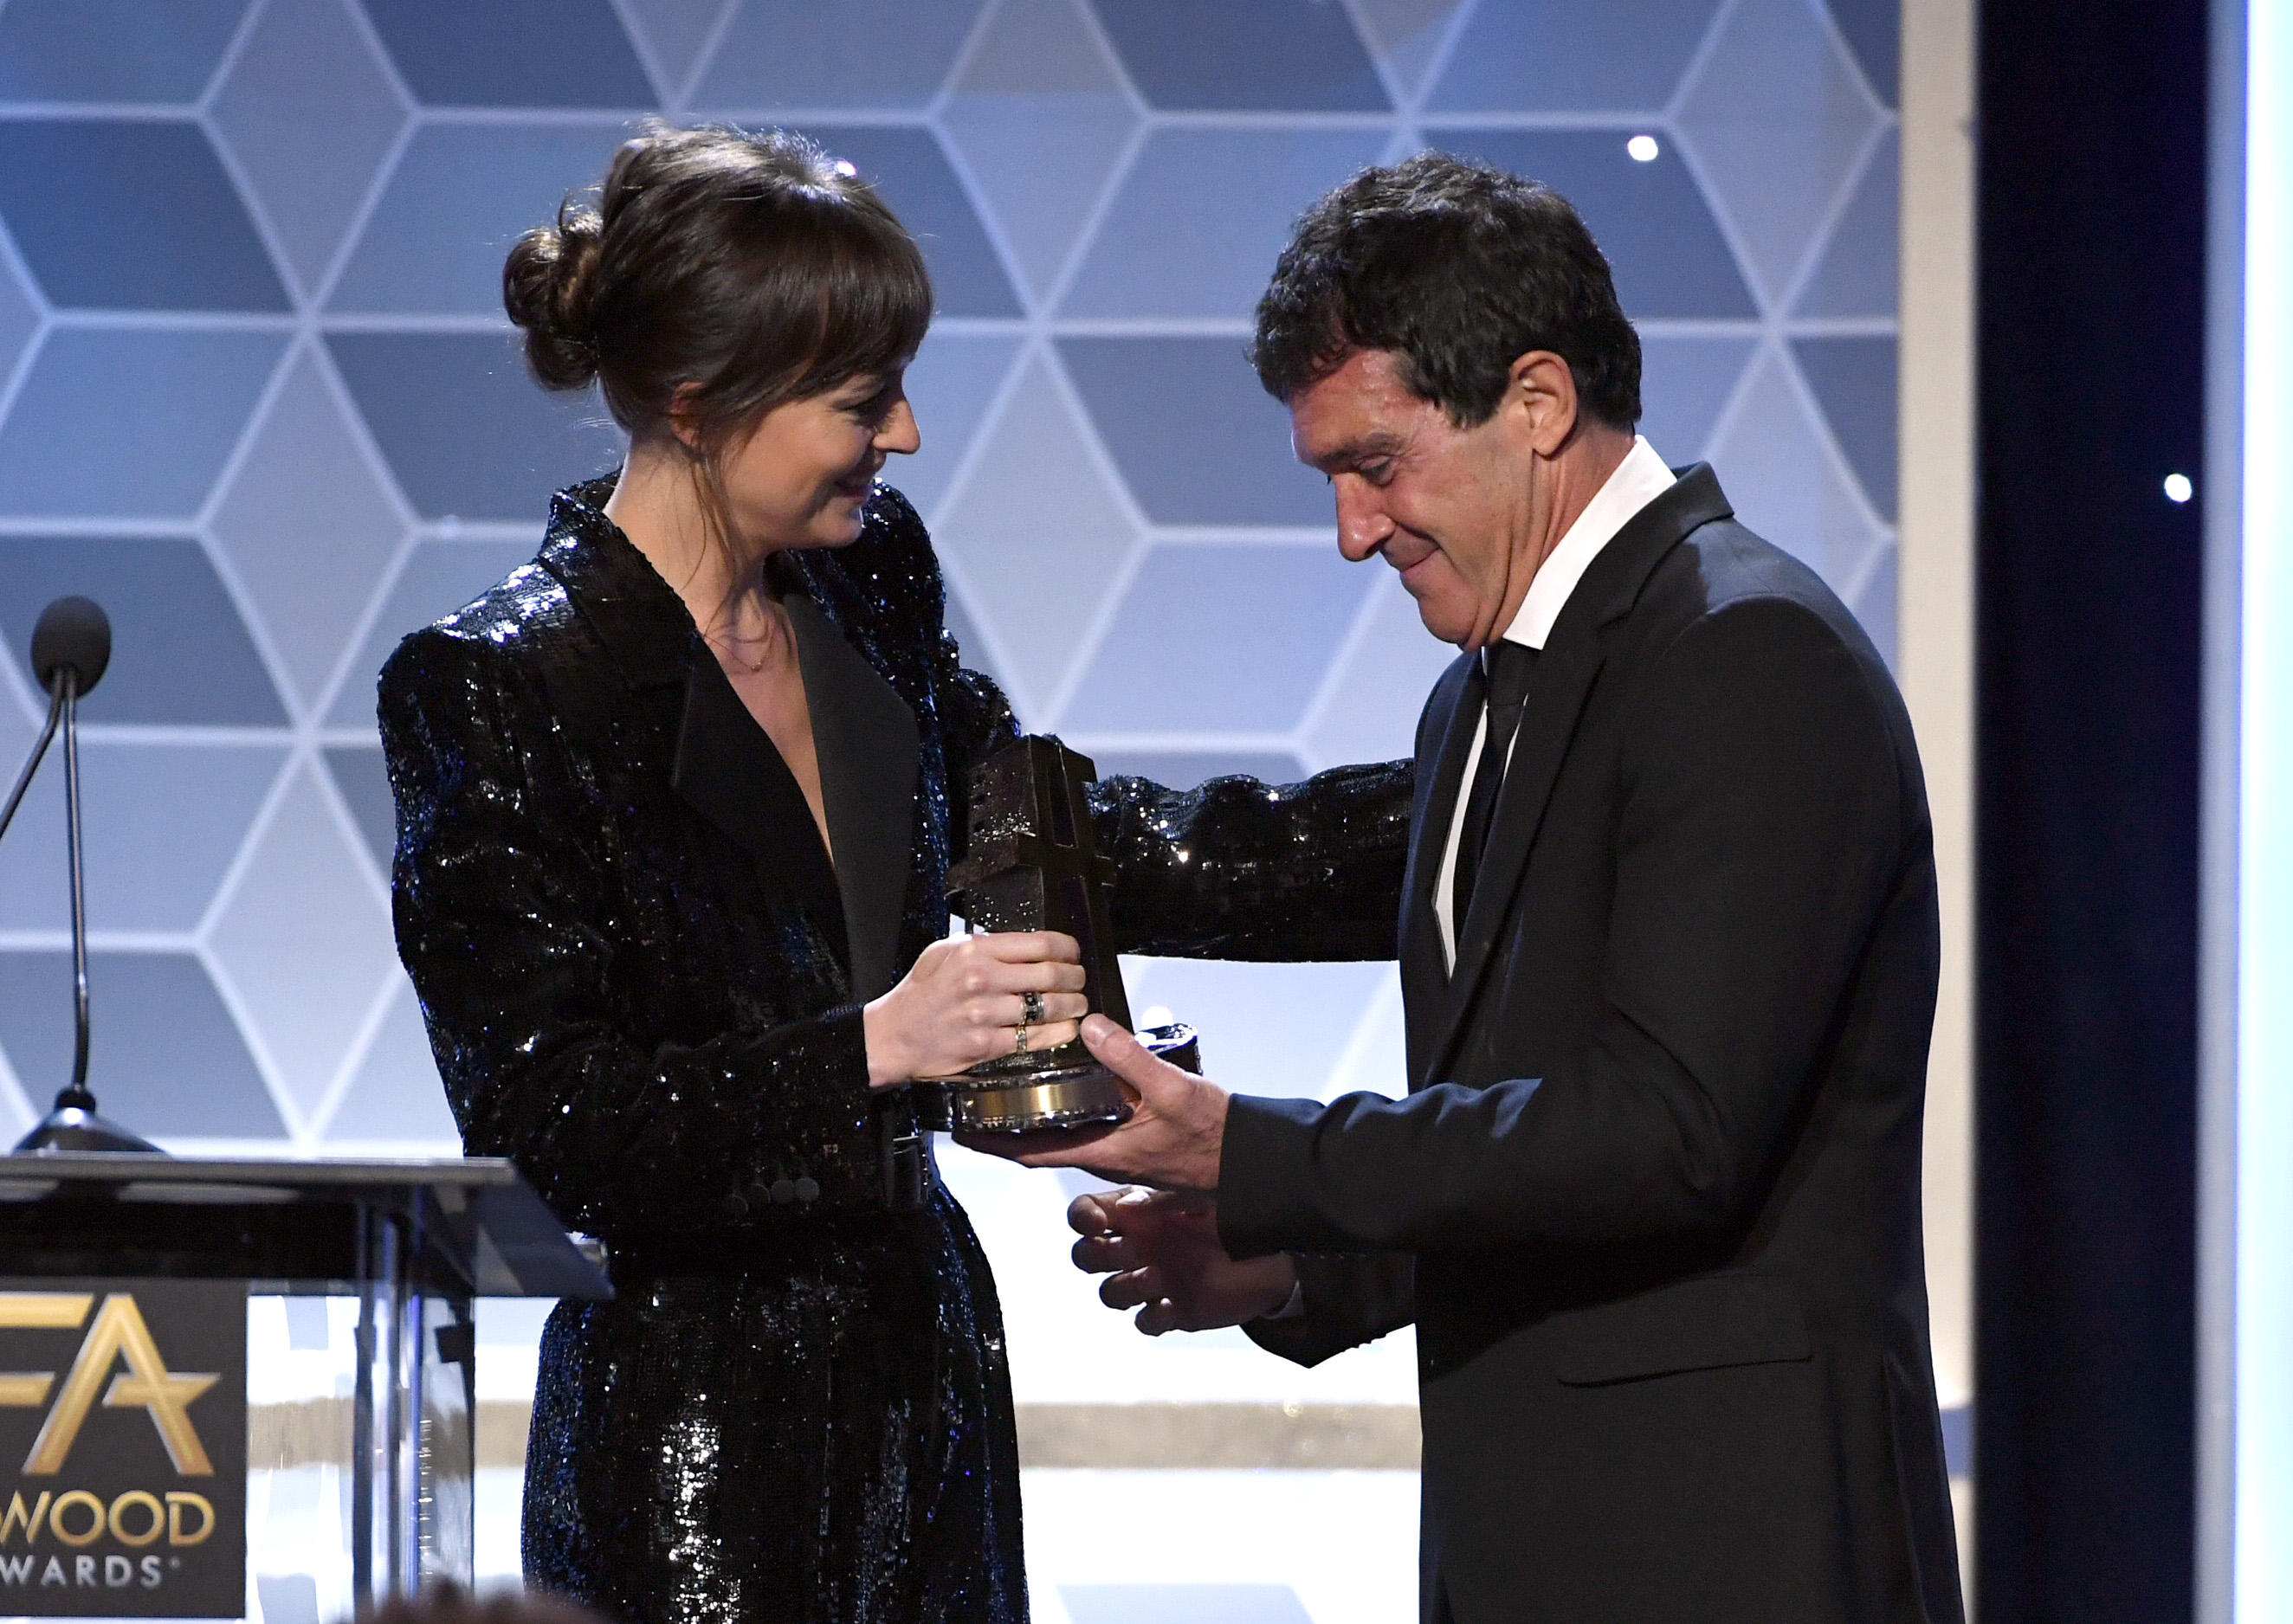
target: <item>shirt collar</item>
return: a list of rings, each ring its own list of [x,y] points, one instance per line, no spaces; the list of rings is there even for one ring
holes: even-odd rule
[[[1631,450],[1592,498],[1538,570],[1512,622],[1503,634],[1503,640],[1542,650],[1567,602],[1595,556],[1636,513],[1675,482],[1675,476],[1645,438],[1636,435]]]

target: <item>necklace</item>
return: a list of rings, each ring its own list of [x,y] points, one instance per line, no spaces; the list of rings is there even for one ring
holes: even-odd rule
[[[707,640],[714,647],[720,650],[726,660],[745,674],[755,675],[761,673],[771,664],[770,638],[743,639],[733,634],[728,633],[721,635],[711,634]],[[753,661],[741,653],[741,644],[751,642],[766,644],[763,653]]]
[[[757,675],[773,664],[776,646],[782,634],[768,614],[763,629],[754,636],[744,636],[731,625],[711,629],[704,634],[706,642],[722,651],[724,658],[745,674]],[[752,647],[759,650],[753,660],[742,650]]]

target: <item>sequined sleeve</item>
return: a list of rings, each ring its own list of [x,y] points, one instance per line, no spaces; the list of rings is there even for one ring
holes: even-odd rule
[[[1279,961],[1393,958],[1414,782],[1413,762],[1333,769],[1301,784],[1271,785],[1244,777],[1221,778],[1182,792],[1130,776],[1104,779],[1091,791],[1098,841],[1117,865],[1114,924],[1123,952]],[[1020,734],[1010,705],[992,677],[962,667],[955,636],[942,628],[942,582],[920,521],[903,500],[886,504],[895,529],[913,537],[920,579],[928,581],[928,624],[939,637],[932,683],[946,738],[952,850],[963,852],[970,769]]]
[[[584,804],[541,695],[490,644],[433,630],[408,638],[383,672],[379,716],[400,825],[392,891],[399,949],[420,998],[446,1090],[469,1154],[508,1156],[566,1223],[604,1233],[716,1223],[773,1168],[799,1167],[818,1189],[811,1211],[882,1205],[881,1175],[858,1006],[690,1045],[647,1045],[632,1035],[614,980],[619,944],[601,926],[610,880],[597,830],[577,813]]]
[[[1020,736],[1009,700],[993,678],[960,665],[959,650],[953,634],[942,631],[940,657],[935,663],[934,684],[943,721],[947,757],[948,812],[951,849],[960,854],[968,842],[968,786],[974,766]]]
[[[952,849],[959,854],[964,850],[968,833],[968,788],[973,767],[1019,737],[1019,729],[1009,699],[993,677],[964,666],[957,637],[944,626],[944,587],[936,555],[919,520],[912,526],[922,566],[919,572],[930,588],[925,621],[926,634],[937,640],[932,647],[932,684],[947,754],[948,816]]]
[[[1113,921],[1121,950],[1132,953],[1250,960],[1341,960],[1394,958],[1413,792],[1414,764],[1401,762],[1333,769],[1299,784],[1271,785],[1242,776],[1214,779],[1191,790],[1175,791],[1138,778],[1111,777],[1092,788],[1098,844],[1117,865]]]

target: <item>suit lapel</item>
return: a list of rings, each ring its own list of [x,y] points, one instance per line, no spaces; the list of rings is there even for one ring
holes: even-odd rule
[[[906,704],[807,594],[825,562],[782,553],[767,562],[784,587],[810,712],[834,862],[832,873],[793,776],[702,644],[688,611],[666,582],[602,511],[612,488],[608,478],[560,495],[539,562],[555,577],[612,654],[631,688],[684,686],[684,706],[671,781],[677,793],[752,856],[769,887],[806,905],[844,955],[855,997],[871,999],[896,981],[900,930],[913,856],[915,795],[920,757],[918,724]]]
[[[537,562],[562,583],[571,603],[612,654],[629,688],[667,687],[685,682],[688,667],[701,645],[696,626],[682,602],[650,562],[602,512],[613,483],[610,476],[559,494],[554,501],[548,532]]]
[[[1410,852],[1406,868],[1398,945],[1406,1010],[1433,1010],[1440,1008],[1448,971],[1434,902],[1448,831],[1462,789],[1462,770],[1479,715],[1479,705],[1469,702],[1474,687],[1472,656],[1456,659],[1439,681],[1430,700],[1425,731],[1432,750],[1418,761]],[[1425,1060],[1411,1043],[1410,1077],[1421,1087],[1425,1080]]]
[[[1446,986],[1439,1026],[1430,1050],[1429,1075],[1447,1063],[1459,1028],[1486,973],[1495,940],[1510,909],[1576,726],[1602,662],[1598,648],[1588,642],[1547,649],[1535,670],[1466,916],[1458,925],[1456,957]]]
[[[1535,669],[1467,916],[1458,925],[1457,954],[1446,985],[1426,1007],[1439,1010],[1426,1046],[1420,1085],[1431,1082],[1449,1064],[1518,892],[1544,816],[1603,662],[1600,629],[1628,616],[1651,574],[1673,548],[1702,524],[1730,516],[1730,510],[1708,465],[1697,465],[1681,471],[1675,483],[1631,518],[1593,560],[1563,608]],[[1447,816],[1433,826],[1419,828],[1416,850],[1430,848],[1430,861],[1437,874],[1447,831]],[[1476,716],[1460,723],[1469,740]],[[1413,1040],[1413,1071],[1420,1054]]]
[[[912,856],[920,740],[915,717],[907,705],[810,597],[790,594],[785,601],[795,635],[814,733],[835,868],[847,926],[854,997],[863,1002],[888,990],[897,979],[899,934]]]

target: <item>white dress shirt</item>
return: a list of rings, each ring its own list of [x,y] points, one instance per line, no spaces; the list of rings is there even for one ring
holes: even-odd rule
[[[1542,650],[1560,612],[1592,560],[1616,534],[1650,501],[1675,483],[1674,475],[1644,437],[1636,437],[1631,451],[1596,493],[1535,573],[1517,614],[1502,639]],[[1470,789],[1487,736],[1487,712],[1478,720],[1461,780],[1435,893],[1445,963],[1454,966],[1455,923],[1452,916],[1455,864]],[[1279,1321],[1303,1313],[1302,1286],[1295,1285],[1284,1306],[1262,1318]]]
[[[1645,506],[1675,482],[1675,476],[1645,438],[1636,436],[1632,449],[1595,494],[1535,574],[1519,610],[1502,635],[1503,640],[1542,650],[1560,612],[1592,562],[1621,529]],[[1454,875],[1466,805],[1487,734],[1486,711],[1477,722],[1459,788],[1433,900],[1446,963],[1454,965],[1457,921],[1453,918]]]

